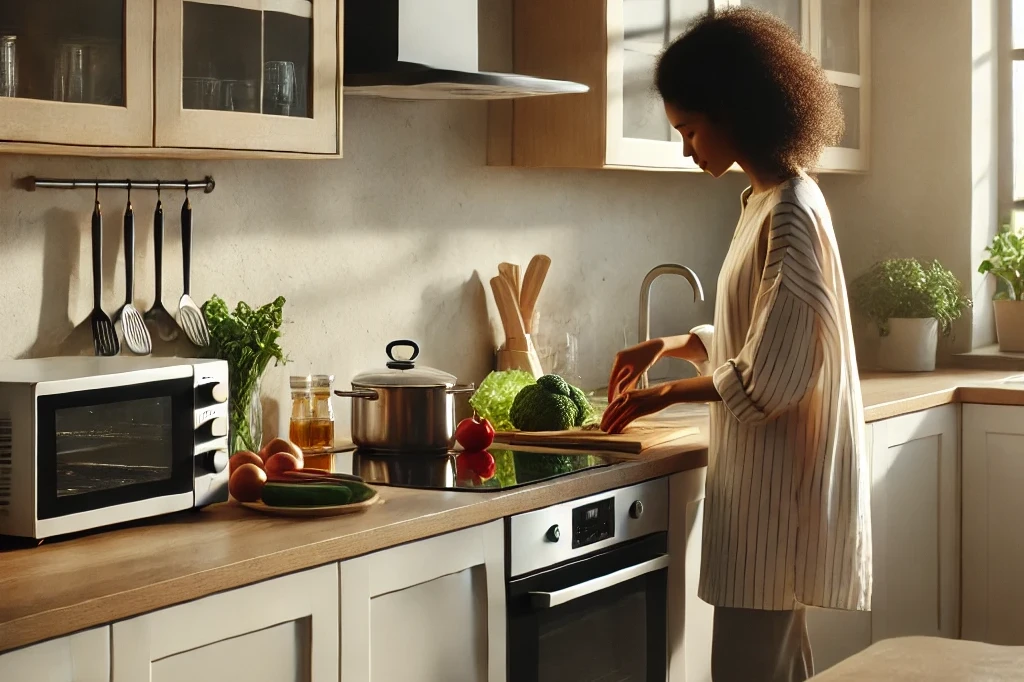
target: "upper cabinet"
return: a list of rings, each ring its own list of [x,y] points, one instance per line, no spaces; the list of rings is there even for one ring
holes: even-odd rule
[[[339,0],[40,0],[30,3],[0,2],[0,141],[0,151],[123,156],[211,157],[296,155],[339,156],[341,150],[340,119],[341,17]]]
[[[589,93],[562,97],[530,98],[492,105],[489,164],[534,167],[618,168],[661,170],[699,170],[684,154],[679,134],[669,126],[653,83],[654,68],[661,51],[699,15],[717,7],[754,6],[777,15],[798,32],[805,47],[821,60],[831,81],[838,85],[847,120],[846,133],[839,147],[827,149],[818,170],[850,171],[867,169],[868,59],[869,0],[609,0],[603,3],[575,0],[547,3],[536,0],[514,0],[514,70],[542,76],[565,78],[590,86]]]

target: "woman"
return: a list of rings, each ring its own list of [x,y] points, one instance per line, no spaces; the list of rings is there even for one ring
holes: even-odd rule
[[[656,84],[671,124],[683,137],[684,153],[715,178],[737,163],[751,184],[741,195],[742,213],[718,281],[715,327],[699,327],[687,335],[653,340],[621,352],[614,362],[603,429],[617,433],[637,418],[681,402],[710,402],[710,439],[699,595],[715,607],[711,674],[716,681],[806,680],[813,672],[803,606],[868,610],[871,582],[868,469],[861,400],[844,279],[829,212],[818,186],[804,172],[841,135],[843,122],[836,89],[786,25],[767,14],[749,8],[715,12],[700,19],[664,52],[657,67]],[[689,359],[702,376],[633,391],[638,377],[661,357]]]

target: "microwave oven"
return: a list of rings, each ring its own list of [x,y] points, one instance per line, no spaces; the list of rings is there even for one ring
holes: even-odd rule
[[[202,506],[228,500],[228,366],[223,360],[116,356],[112,357],[63,357],[0,361],[0,534],[40,539]]]

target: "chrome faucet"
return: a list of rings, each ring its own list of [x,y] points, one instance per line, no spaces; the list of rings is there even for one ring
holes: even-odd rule
[[[701,283],[696,273],[689,267],[676,264],[664,264],[656,267],[649,272],[644,279],[641,288],[639,308],[638,344],[650,340],[650,294],[655,280],[664,275],[676,274],[683,277],[690,283],[694,294],[694,302],[704,302],[704,295]],[[638,381],[638,388],[643,389],[648,387],[648,378],[646,370]]]

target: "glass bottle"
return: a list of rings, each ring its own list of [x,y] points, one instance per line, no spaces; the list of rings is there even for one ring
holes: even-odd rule
[[[335,422],[331,398],[334,375],[312,375],[311,380],[311,415],[307,445],[303,447],[306,466],[330,470],[334,447]]]
[[[290,383],[292,402],[292,408],[289,429],[289,440],[305,452],[309,445],[310,437],[310,426],[312,415],[311,376],[290,376]]]

